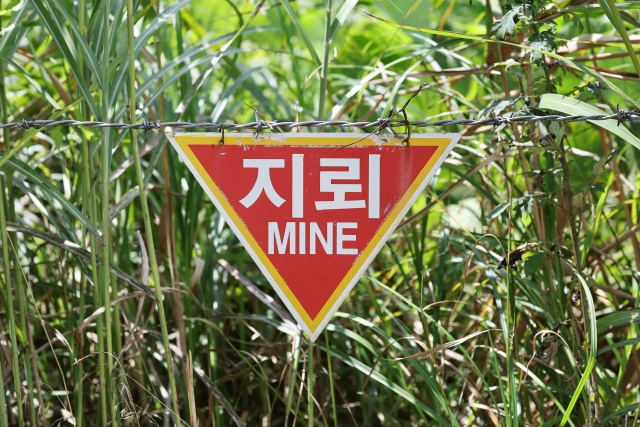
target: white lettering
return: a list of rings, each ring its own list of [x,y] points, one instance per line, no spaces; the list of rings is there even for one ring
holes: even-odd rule
[[[356,241],[356,235],[352,235],[344,234],[344,229],[357,229],[357,223],[349,222],[337,222],[336,251],[338,255],[358,255],[358,250],[354,248],[344,248],[344,242],[349,241]]]
[[[360,159],[356,158],[320,158],[320,166],[327,167],[347,167],[347,171],[320,171],[320,192],[333,192],[333,201],[315,201],[316,210],[349,209],[362,208],[366,207],[364,200],[346,200],[346,193],[358,193],[362,192],[362,184],[339,184],[332,182],[335,180],[356,180],[360,179]]]
[[[354,222],[337,222],[339,223],[328,222],[326,226],[326,234],[324,234],[319,225],[315,222],[310,221],[307,234],[307,223],[303,222],[298,223],[294,222],[285,222],[283,234],[281,235],[279,226],[277,222],[268,222],[268,254],[283,254],[296,255],[296,248],[299,255],[305,255],[307,250],[307,241],[310,255],[316,255],[320,250],[317,246],[321,246],[325,254],[330,255],[358,255],[358,249],[344,247],[346,242],[356,242],[356,234],[346,234],[345,230],[353,229],[357,229],[358,224]],[[296,240],[296,231],[299,237]],[[336,230],[334,235],[334,226],[335,224]],[[336,245],[334,250],[334,240]]]
[[[368,205],[368,218],[379,218],[380,216],[380,154],[371,154],[369,157],[369,166]]]
[[[304,173],[303,164],[304,154],[293,154],[292,157],[292,218],[303,218],[304,196]]]
[[[296,232],[295,222],[287,222],[284,230],[284,234],[281,239],[277,222],[268,222],[268,254],[274,254],[274,246],[277,246],[279,254],[286,254],[287,244],[289,245],[289,254],[296,254],[295,236]]]
[[[256,202],[263,191],[269,199],[276,207],[280,207],[285,201],[275,190],[271,181],[270,168],[285,168],[285,163],[284,159],[243,159],[243,168],[258,168],[258,173],[256,181],[251,191],[239,202],[247,208],[251,207]]]
[[[311,222],[310,225],[309,237],[310,245],[310,254],[315,255],[316,253],[316,239],[320,242],[326,254],[330,255],[333,254],[333,225],[332,221],[327,224],[327,231],[326,240],[316,222]]]
[[[299,232],[298,236],[299,246],[299,254],[305,254],[306,252],[306,225],[304,222],[300,222],[299,225]]]

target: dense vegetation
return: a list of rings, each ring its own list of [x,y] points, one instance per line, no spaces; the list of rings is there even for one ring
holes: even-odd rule
[[[0,226],[2,250],[0,306],[0,425],[297,425],[521,425],[638,425],[640,256],[640,142],[633,126],[611,122],[549,122],[428,128],[412,131],[461,132],[464,137],[314,346],[285,322],[282,304],[160,131],[140,132],[64,126],[41,129],[4,128],[2,134]],[[311,119],[376,120],[403,105],[422,83],[430,83],[406,108],[411,121],[589,111],[611,113],[640,107],[640,67],[633,44],[640,40],[640,2],[570,0],[443,1],[439,0],[214,0],[0,0],[0,123],[52,118],[120,122],[176,120],[240,123],[261,119]],[[336,132],[366,130],[329,128]]]

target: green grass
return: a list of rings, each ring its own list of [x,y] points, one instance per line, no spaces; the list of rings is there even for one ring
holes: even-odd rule
[[[464,132],[464,137],[314,345],[300,335],[277,296],[161,133],[66,127],[3,130],[0,164],[0,287],[0,425],[193,425],[476,426],[637,425],[638,405],[640,262],[639,226],[640,188],[638,130],[612,122],[508,125],[498,129],[449,127],[425,131]],[[538,113],[541,104],[567,114],[579,108],[610,113],[639,105],[638,63],[630,43],[639,32],[640,13],[631,2],[587,4],[529,2],[514,22],[499,18],[520,5],[502,0],[500,9],[477,2],[316,0],[266,1],[0,0],[0,122],[55,118],[133,122],[177,119],[239,123],[261,119],[313,119],[376,120],[403,105],[422,83],[430,83],[406,108],[409,119],[478,117],[482,114]],[[617,41],[564,51],[564,42],[587,32],[620,37]],[[549,133],[559,136],[544,147],[539,140]],[[499,40],[491,27],[504,29],[507,39]],[[583,105],[549,94],[569,95]]]

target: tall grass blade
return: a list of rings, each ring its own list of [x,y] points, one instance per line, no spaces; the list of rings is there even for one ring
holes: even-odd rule
[[[607,113],[597,107],[577,99],[567,97],[555,94],[544,94],[541,98],[539,106],[542,109],[548,109],[565,113],[571,115],[607,115]],[[604,120],[600,121],[589,121],[592,123],[604,128],[622,138],[622,139],[640,149],[640,140],[629,131],[625,126],[621,126],[614,120]]]
[[[36,9],[41,20],[55,41],[76,78],[77,83],[93,116],[98,120],[102,119],[103,117],[94,101],[90,91],[84,80],[83,75],[76,61],[76,53],[71,50],[70,46],[73,46],[72,42],[64,36],[64,32],[59,22],[55,20],[51,10],[46,8],[42,0],[31,0]]]
[[[597,348],[597,325],[594,304],[590,289],[583,277],[579,272],[575,271],[578,280],[582,288],[582,292],[585,301],[586,313],[589,317],[584,321],[588,327],[588,336],[587,336],[589,347],[587,363],[569,404],[567,407],[560,424],[561,427],[565,425],[571,416],[572,411],[580,396],[582,391],[589,379],[596,362]],[[597,389],[592,392],[598,393]]]

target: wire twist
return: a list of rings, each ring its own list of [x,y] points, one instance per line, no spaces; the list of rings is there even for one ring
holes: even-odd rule
[[[204,122],[161,121],[151,122],[143,119],[141,123],[113,123],[96,121],[60,120],[28,120],[24,119],[20,122],[0,123],[0,129],[39,129],[60,126],[98,128],[109,128],[123,130],[135,129],[144,131],[157,130],[166,128],[179,129],[192,129],[196,128],[223,131],[253,130],[257,133],[266,130],[274,131],[274,127],[279,129],[320,128],[326,127],[343,128],[394,128],[408,125],[413,128],[460,126],[470,127],[485,125],[491,125],[493,130],[504,124],[547,121],[553,121],[562,123],[590,121],[616,120],[617,125],[628,121],[635,130],[634,122],[640,121],[640,111],[635,110],[629,111],[618,108],[616,113],[607,115],[580,115],[564,116],[552,114],[540,116],[529,115],[517,116],[501,116],[491,113],[490,117],[481,119],[452,119],[433,121],[414,121],[408,122],[402,119],[392,118],[379,118],[373,121],[350,122],[337,120],[323,121],[317,120],[297,122],[291,121],[267,121],[259,119],[254,122],[239,124],[231,124]]]

